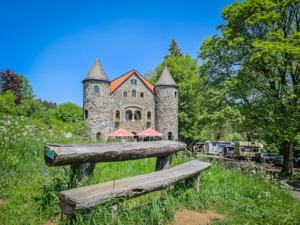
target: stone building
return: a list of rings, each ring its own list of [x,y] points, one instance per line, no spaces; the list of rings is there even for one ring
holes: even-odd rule
[[[100,137],[106,139],[109,133],[118,129],[123,128],[135,134],[136,134],[148,128],[151,128],[163,134],[163,139],[168,140],[178,140],[178,87],[167,68],[165,67],[155,87],[134,69],[111,81],[107,77],[97,57],[88,73],[82,82],[83,84],[83,101],[84,119],[91,130],[91,134],[96,138]]]

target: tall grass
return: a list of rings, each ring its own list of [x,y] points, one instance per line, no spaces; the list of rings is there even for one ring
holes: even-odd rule
[[[56,221],[61,224],[131,224],[167,224],[174,216],[177,209],[184,208],[199,211],[212,210],[225,216],[225,220],[215,222],[215,224],[299,224],[300,218],[300,208],[299,203],[289,195],[289,190],[278,182],[267,176],[259,176],[257,171],[252,168],[228,168],[214,161],[213,166],[201,174],[200,192],[196,193],[193,189],[184,189],[184,182],[180,182],[162,191],[156,192],[125,201],[119,203],[118,215],[114,213],[109,202],[103,205],[75,214],[73,218],[68,218],[64,216],[62,221]],[[43,147],[48,143],[74,143],[91,142],[88,138],[76,135],[65,135],[71,131],[62,127],[50,129],[40,122],[23,117],[14,117],[0,114],[0,200],[5,203],[0,205],[0,224],[42,224],[47,220],[60,217],[58,193],[62,190],[67,189],[69,166],[61,167],[47,167],[44,162],[43,155]],[[91,183],[92,184],[103,182],[150,172],[154,171],[155,165],[155,158],[112,163],[97,163]],[[173,158],[173,166],[191,159],[182,153]]]

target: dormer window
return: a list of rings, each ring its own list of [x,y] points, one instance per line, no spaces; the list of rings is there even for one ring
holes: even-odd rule
[[[94,93],[97,94],[99,93],[99,87],[98,86],[94,86]]]
[[[131,83],[132,85],[136,85],[137,84],[137,80],[133,79],[132,78]]]

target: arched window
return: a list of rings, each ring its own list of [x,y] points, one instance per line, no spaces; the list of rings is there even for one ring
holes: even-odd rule
[[[177,92],[175,90],[175,98],[177,98]]]
[[[140,95],[141,98],[145,97],[144,96],[143,92],[141,92]]]
[[[88,119],[88,110],[84,110],[84,118],[87,119]]]
[[[96,135],[96,139],[99,140],[101,140],[101,133],[99,131]]]
[[[116,121],[117,120],[121,119],[120,118],[120,111],[117,110],[115,114]]]
[[[149,110],[147,113],[147,119],[148,121],[151,120],[151,112]]]
[[[141,112],[139,110],[135,110],[134,113],[134,120],[138,121],[141,120]]]
[[[172,140],[172,132],[168,132],[168,140]]]
[[[128,92],[124,91],[124,97],[127,97],[127,93]]]
[[[126,110],[125,115],[125,120],[127,121],[128,120],[132,120],[132,111],[130,110]]]
[[[97,94],[99,93],[99,87],[98,86],[94,86],[94,93]]]
[[[137,84],[137,80],[133,79],[132,78],[131,83],[132,85],[136,85]]]
[[[136,91],[134,90],[132,90],[132,97],[136,97]]]

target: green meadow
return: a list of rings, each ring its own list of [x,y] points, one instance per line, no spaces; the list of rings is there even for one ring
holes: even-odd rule
[[[118,214],[113,213],[109,202],[105,204],[76,214],[72,217],[62,216],[58,204],[59,200],[58,193],[67,188],[70,166],[58,167],[47,167],[44,162],[43,155],[43,148],[48,143],[93,143],[90,139],[82,133],[76,133],[76,127],[66,124],[53,124],[51,128],[38,120],[26,117],[0,114],[0,224],[34,225],[41,224],[51,220],[57,224],[121,224],[168,224],[174,217],[176,211],[184,208],[200,212],[211,210],[224,216],[225,220],[214,220],[213,224],[264,224],[300,224],[300,203],[289,194],[290,189],[285,183],[267,175],[261,168],[250,166],[237,167],[225,166],[213,160],[212,167],[201,174],[200,192],[196,193],[193,189],[185,189],[183,181],[163,191],[159,191],[126,201],[120,202]],[[155,165],[155,158],[112,163],[98,163],[91,180],[91,184],[97,183],[154,171]],[[191,160],[191,155],[183,153],[173,157],[173,166]]]

